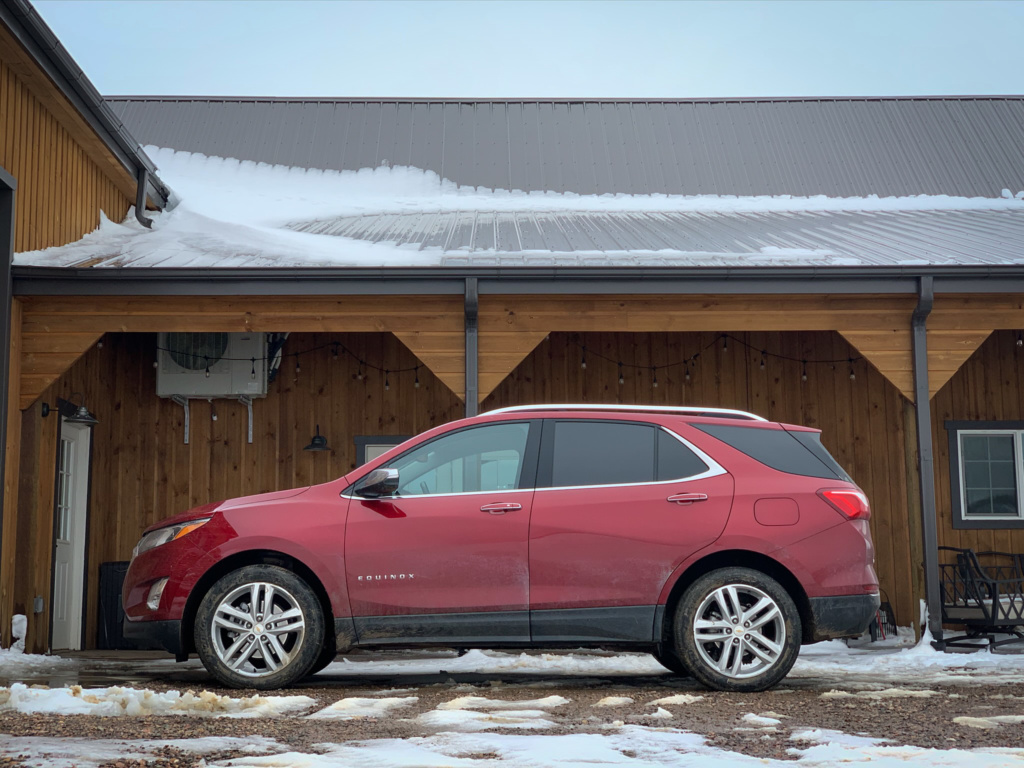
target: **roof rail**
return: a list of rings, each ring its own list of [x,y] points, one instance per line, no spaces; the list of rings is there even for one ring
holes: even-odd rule
[[[764,418],[749,412],[733,409],[701,407],[632,405],[594,404],[546,404],[542,405],[524,405],[501,408],[487,412],[489,414],[520,412],[560,410],[646,412],[687,414],[701,416],[740,419],[767,422]]]

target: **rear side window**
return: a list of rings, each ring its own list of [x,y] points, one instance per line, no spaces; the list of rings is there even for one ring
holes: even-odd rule
[[[716,438],[771,468],[787,473],[805,476],[850,481],[849,477],[828,453],[818,439],[808,440],[809,436],[817,439],[817,433],[789,432],[783,429],[768,429],[721,425],[693,424],[694,427]]]
[[[567,487],[646,483],[688,478],[708,471],[709,467],[688,447],[663,429],[653,425],[605,421],[554,421],[554,426],[551,487]]]
[[[555,421],[554,426],[554,439],[552,473],[552,486],[557,487],[585,486],[653,482],[655,472],[655,427],[648,425],[613,422]]]

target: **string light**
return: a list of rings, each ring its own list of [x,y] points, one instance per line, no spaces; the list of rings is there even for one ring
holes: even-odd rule
[[[689,367],[689,363],[687,363],[685,369],[685,381],[689,382],[691,380],[691,376]]]
[[[651,368],[653,378],[652,383],[652,388],[658,388],[657,370],[656,366]]]
[[[586,357],[586,347],[582,345],[581,350],[581,369],[586,370],[587,366]]]
[[[209,378],[211,374],[209,366],[209,359],[205,358],[206,362],[205,371],[205,378]]]
[[[252,367],[251,370],[251,379],[255,380],[256,376],[255,362],[255,358],[254,356],[251,360]]]
[[[359,364],[357,372],[357,380],[362,381],[364,380],[363,366],[364,364],[362,360],[359,360]]]
[[[723,344],[722,351],[724,352],[728,352],[728,343],[729,337],[727,336],[723,336]]]
[[[298,352],[295,355],[295,373],[297,374],[301,373],[300,358]]]
[[[619,372],[618,381],[619,385],[623,385],[625,382],[623,372],[623,364],[620,360],[618,363],[618,368]]]
[[[415,370],[416,371],[415,373],[414,388],[418,389],[420,386],[420,381],[418,375],[418,371],[419,367],[417,366]]]
[[[804,360],[802,361],[803,367],[801,379],[805,382],[808,380],[807,370],[806,366],[808,361]]]
[[[334,360],[337,361],[339,357],[339,346],[338,342],[334,342],[332,351]]]
[[[761,350],[760,367],[761,370],[765,370],[766,366],[766,362],[767,352],[766,350]]]
[[[385,391],[389,391],[390,390],[390,386],[389,377],[390,372],[389,370],[385,370]]]
[[[1019,331],[1017,336],[1016,345],[1019,348],[1024,347],[1024,333]]]
[[[849,366],[849,376],[850,380],[856,380],[856,375],[853,366],[854,361],[852,357],[848,360]]]

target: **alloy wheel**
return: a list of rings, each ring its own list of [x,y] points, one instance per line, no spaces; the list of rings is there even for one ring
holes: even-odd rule
[[[253,582],[234,589],[223,598],[215,609],[211,625],[211,639],[218,658],[231,672],[249,677],[259,677],[271,674],[288,665],[301,647],[305,633],[305,618],[296,598],[280,585],[264,582]]]
[[[760,675],[777,663],[786,646],[786,631],[784,613],[774,599],[759,588],[746,584],[733,583],[722,586],[707,594],[696,611],[693,622],[692,632],[698,654],[707,665],[726,677],[738,680]]]

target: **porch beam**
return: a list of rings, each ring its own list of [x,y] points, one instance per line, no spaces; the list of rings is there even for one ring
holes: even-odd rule
[[[911,327],[913,350],[913,364],[921,513],[927,624],[934,640],[941,645],[942,639],[941,596],[939,580],[936,497],[929,382],[928,341],[926,323],[934,304],[933,277],[921,277],[919,285],[919,299],[911,319]]]

